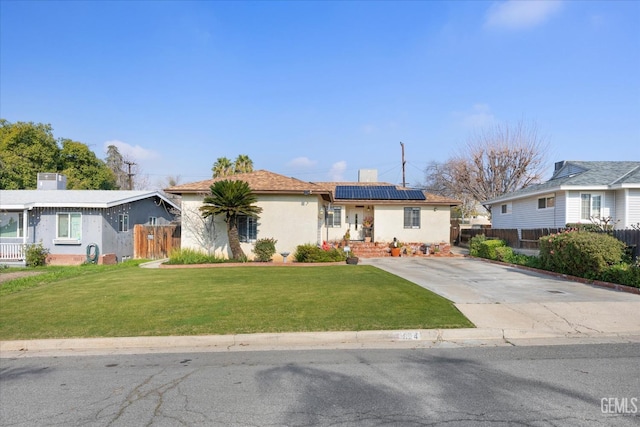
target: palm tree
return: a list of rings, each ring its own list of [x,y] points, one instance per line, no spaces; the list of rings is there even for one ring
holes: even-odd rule
[[[229,176],[234,174],[234,166],[232,162],[228,158],[224,157],[219,157],[214,164],[212,168],[213,178]]]
[[[263,209],[253,204],[257,202],[257,197],[252,192],[247,182],[239,180],[224,180],[215,182],[210,188],[212,195],[204,197],[204,204],[200,209],[204,218],[214,215],[222,214],[227,225],[228,239],[233,259],[243,259],[245,255],[241,247],[237,225],[237,220],[239,216],[244,215],[258,218],[258,215]]]
[[[244,173],[253,172],[253,162],[248,155],[238,155],[235,161],[234,169],[235,173]]]

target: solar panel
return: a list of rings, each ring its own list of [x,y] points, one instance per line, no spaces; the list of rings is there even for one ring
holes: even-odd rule
[[[424,193],[420,190],[410,189],[412,190],[400,190],[393,186],[336,186],[336,199],[357,200],[426,200]]]

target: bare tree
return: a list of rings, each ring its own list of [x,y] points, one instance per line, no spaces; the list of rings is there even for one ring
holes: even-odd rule
[[[112,170],[116,178],[117,187],[122,190],[140,190],[150,188],[149,178],[147,175],[143,175],[140,166],[133,159],[128,156],[121,154],[117,146],[113,145],[109,145],[106,154],[105,162],[108,168]]]
[[[548,145],[545,139],[541,137],[535,124],[526,125],[522,121],[513,126],[506,124],[483,130],[472,136],[464,146],[459,149],[458,153],[444,163],[430,165],[426,171],[426,189],[433,188],[438,193],[475,203],[485,201],[526,187],[534,183],[540,182],[545,167]]]

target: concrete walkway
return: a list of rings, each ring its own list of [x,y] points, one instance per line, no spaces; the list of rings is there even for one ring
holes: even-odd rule
[[[478,328],[467,329],[296,333],[206,336],[98,338],[82,339],[0,341],[0,358],[39,356],[122,354],[158,352],[191,352],[313,349],[411,348],[599,343],[640,342],[640,296],[592,286],[470,258],[395,258],[361,259],[362,264],[373,265],[422,286],[451,300]],[[155,268],[161,261],[155,261],[144,267]]]

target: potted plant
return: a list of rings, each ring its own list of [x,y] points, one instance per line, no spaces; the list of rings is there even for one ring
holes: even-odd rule
[[[396,257],[400,257],[401,251],[403,245],[395,236],[393,240],[389,245],[391,252],[391,256]]]

